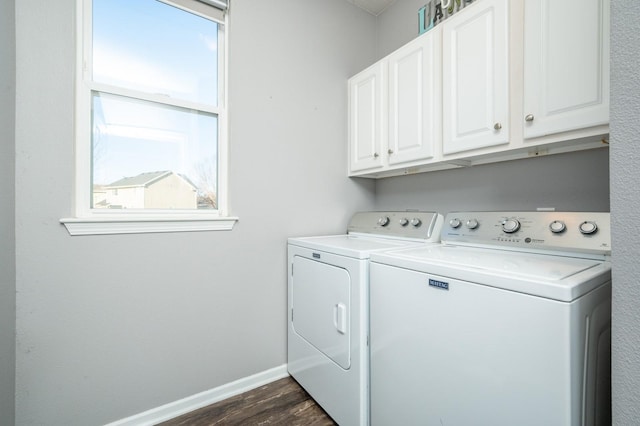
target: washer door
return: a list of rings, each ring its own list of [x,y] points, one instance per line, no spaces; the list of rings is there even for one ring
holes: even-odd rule
[[[349,273],[343,268],[295,255],[293,262],[292,292],[293,300],[293,328],[296,333],[345,370],[350,368],[350,303],[351,281]]]

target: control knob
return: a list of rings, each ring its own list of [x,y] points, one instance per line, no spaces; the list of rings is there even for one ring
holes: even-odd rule
[[[402,218],[399,220],[399,224],[404,227],[408,225],[409,224],[409,220],[406,218]]]
[[[594,234],[598,229],[598,228],[595,222],[589,221],[584,221],[586,222],[582,222],[579,226],[579,230],[582,234],[587,235]]]
[[[466,221],[465,225],[467,228],[472,230],[477,228],[479,225],[479,221],[478,223],[477,219],[470,219]]]
[[[418,218],[413,218],[410,223],[411,223],[412,226],[416,227],[416,228],[421,226],[422,223],[420,219]]]
[[[452,228],[456,229],[460,227],[462,223],[461,223],[460,219],[456,218],[449,220],[449,224]]]
[[[566,227],[565,223],[562,221],[557,220],[550,223],[549,227],[551,231],[552,232],[558,234],[556,233],[561,233],[565,231]]]
[[[377,222],[378,224],[379,225],[384,227],[388,225],[390,221],[389,217],[385,216],[383,216],[379,218]]]
[[[508,219],[502,222],[502,228],[505,233],[513,233],[519,230],[521,225],[520,226],[520,222],[516,219]]]

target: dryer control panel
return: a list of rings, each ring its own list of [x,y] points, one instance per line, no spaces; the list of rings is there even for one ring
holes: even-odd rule
[[[442,242],[461,245],[479,245],[526,251],[560,251],[611,255],[610,212],[535,212],[452,212],[446,215],[441,237]]]
[[[357,233],[368,234],[406,239],[407,238],[425,240],[429,242],[438,242],[439,240],[443,222],[443,216],[435,212],[415,211],[377,211],[373,212],[359,212],[353,215],[348,226],[348,234]]]

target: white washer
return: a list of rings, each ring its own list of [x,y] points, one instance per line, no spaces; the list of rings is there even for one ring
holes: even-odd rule
[[[608,213],[510,212],[472,212],[447,214],[442,233],[442,244],[371,255],[370,280],[371,425],[417,425],[566,426],[611,424],[610,397],[610,333],[611,321],[610,222]]]
[[[288,372],[340,426],[369,425],[369,392],[368,311],[369,255],[374,252],[411,246],[422,247],[431,242],[438,242],[444,217],[435,212],[357,212],[350,221],[347,234],[320,237],[290,238],[288,244]]]

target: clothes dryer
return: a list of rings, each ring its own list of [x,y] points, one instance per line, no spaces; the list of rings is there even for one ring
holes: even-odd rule
[[[511,212],[468,212],[448,214],[442,232],[442,244],[371,255],[370,310],[371,374],[371,425],[376,426],[394,424],[432,426],[450,425],[537,426],[544,425],[567,426],[610,424],[611,254],[609,213]]]
[[[347,234],[288,239],[288,372],[340,426],[369,425],[368,289],[369,285],[369,255],[374,252],[410,247],[422,247],[430,243],[438,242],[444,216],[433,212],[359,212],[349,222]]]

